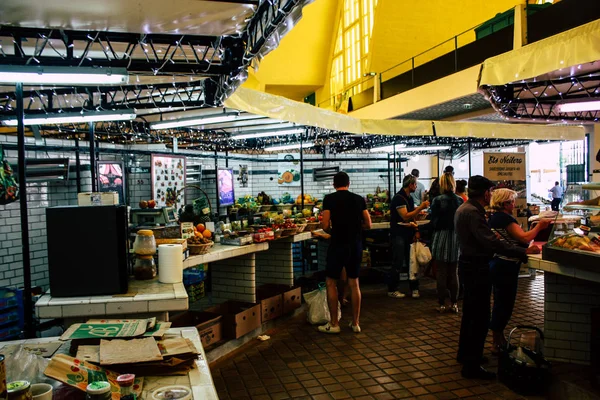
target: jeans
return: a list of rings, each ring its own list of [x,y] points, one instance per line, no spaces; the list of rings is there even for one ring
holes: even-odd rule
[[[397,236],[392,236],[392,270],[390,275],[390,279],[388,283],[388,291],[391,292],[398,290],[398,286],[400,281],[400,273],[409,273],[410,244],[413,241],[408,238],[399,235]],[[419,280],[409,280],[409,287],[411,291],[419,289]]]
[[[487,336],[490,316],[490,300],[491,292],[490,269],[488,262],[471,262],[459,260],[459,268],[461,272],[461,278],[464,284],[464,289],[463,312],[460,332],[458,353],[457,360],[463,364],[465,368],[474,368],[479,366],[482,358],[485,341]]]
[[[490,329],[495,332],[503,332],[507,325],[511,317],[516,298],[518,282],[518,277],[520,266],[520,262],[506,260],[498,258],[494,258],[490,263],[490,276],[493,289],[494,301],[493,305],[490,325]]]
[[[450,300],[452,304],[457,303],[458,291],[459,287],[457,269],[457,263],[449,263],[438,261],[436,261],[437,286],[438,300],[440,305],[445,305],[445,301],[448,296],[448,292],[450,295]]]
[[[559,207],[562,199],[560,198],[553,198],[551,202],[551,210],[554,211],[559,211]]]

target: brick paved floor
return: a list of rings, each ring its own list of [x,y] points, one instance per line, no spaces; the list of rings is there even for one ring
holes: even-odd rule
[[[343,309],[342,333],[338,335],[327,335],[320,333],[306,322],[304,316],[286,320],[270,332],[271,340],[264,342],[252,341],[223,360],[218,361],[210,367],[220,399],[311,399],[318,400],[351,398],[380,400],[409,398],[428,399],[452,399],[456,398],[485,399],[523,399],[501,383],[462,379],[459,365],[455,361],[461,314],[438,314],[434,309],[436,305],[435,284],[430,280],[422,282],[421,299],[389,299],[383,290],[371,291],[364,294],[361,321],[362,333],[354,334],[347,326],[349,309]],[[543,275],[538,275],[536,279],[520,279],[517,303],[511,324],[543,325]],[[554,366],[559,380],[576,384],[575,388],[583,387],[590,389],[585,379],[589,371],[586,367],[564,364]],[[553,391],[553,398],[590,398],[582,394],[572,395],[558,389]],[[495,370],[498,362],[489,353],[492,338],[489,334],[486,353],[490,358],[489,368]]]

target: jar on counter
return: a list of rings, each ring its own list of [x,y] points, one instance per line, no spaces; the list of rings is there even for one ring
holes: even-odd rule
[[[20,381],[14,381],[7,384],[8,397],[6,398],[9,400],[32,400],[31,386],[29,381],[22,380]]]
[[[103,381],[97,381],[89,384],[86,389],[86,400],[111,400],[112,398],[111,390],[111,386],[109,382]]]
[[[154,278],[157,274],[157,270],[153,255],[136,255],[136,261],[134,267],[134,276],[136,280],[149,280]]]
[[[135,239],[133,246],[134,253],[141,255],[155,255],[157,250],[156,241],[152,230],[139,230]]]

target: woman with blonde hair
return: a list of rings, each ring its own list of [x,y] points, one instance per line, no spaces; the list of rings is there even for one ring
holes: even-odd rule
[[[490,262],[490,276],[493,288],[493,294],[494,300],[491,318],[490,327],[493,333],[493,353],[498,353],[506,344],[504,331],[511,317],[516,297],[518,281],[518,275],[521,263],[519,259],[509,257],[496,254]],[[492,230],[504,241],[527,248],[538,232],[549,226],[550,220],[539,220],[538,224],[531,230],[526,232],[520,227],[513,215],[517,193],[509,189],[501,188],[493,191],[490,205],[494,212],[490,218],[489,223]]]
[[[432,256],[436,263],[437,271],[437,289],[439,305],[437,309],[441,314],[447,310],[458,313],[457,299],[459,286],[458,283],[457,264],[458,258],[458,244],[456,235],[454,231],[454,216],[456,211],[463,201],[460,197],[455,194],[456,183],[451,172],[445,172],[440,179],[440,195],[435,197],[430,208],[430,217],[433,230],[432,251]],[[445,305],[449,294],[450,300],[450,306]]]

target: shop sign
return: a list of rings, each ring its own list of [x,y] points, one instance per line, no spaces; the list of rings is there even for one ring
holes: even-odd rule
[[[484,175],[489,179],[493,181],[506,180],[526,180],[526,166],[525,153],[484,153]]]

